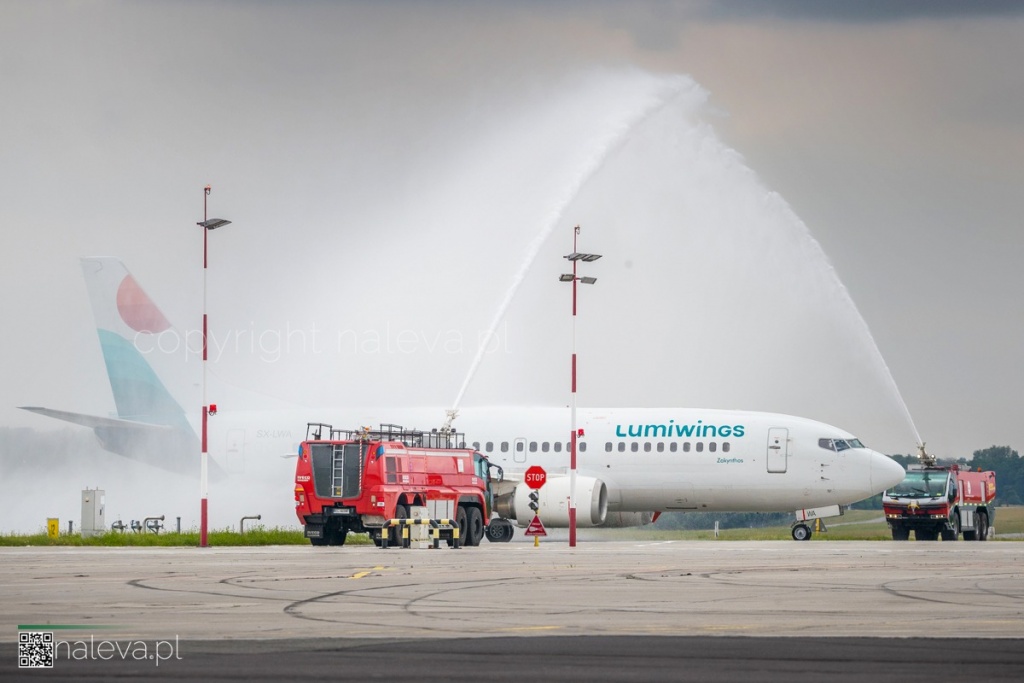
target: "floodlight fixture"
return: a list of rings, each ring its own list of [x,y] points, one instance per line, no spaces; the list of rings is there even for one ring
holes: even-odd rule
[[[585,262],[592,262],[597,260],[603,256],[599,254],[592,254],[586,253],[574,252],[564,257],[570,261],[577,261],[581,260]]]
[[[212,218],[196,223],[201,227],[211,230],[229,225],[232,221],[218,218]]]

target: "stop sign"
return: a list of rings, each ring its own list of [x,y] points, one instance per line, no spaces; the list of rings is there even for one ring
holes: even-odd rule
[[[524,480],[527,486],[532,489],[539,489],[546,481],[546,472],[542,467],[534,465],[530,467],[526,470]]]

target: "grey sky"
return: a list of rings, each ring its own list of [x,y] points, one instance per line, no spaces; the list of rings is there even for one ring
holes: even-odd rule
[[[213,236],[210,309],[213,326],[235,336],[215,372],[231,388],[288,404],[351,406],[358,399],[441,405],[453,400],[483,331],[546,218],[600,141],[672,75],[691,78],[700,88],[621,139],[569,206],[510,309],[500,349],[487,357],[465,401],[556,404],[566,400],[568,300],[555,280],[575,222],[588,249],[606,253],[581,324],[581,355],[603,372],[582,384],[580,401],[588,404],[701,405],[796,412],[846,427],[882,451],[910,452],[913,439],[845,307],[831,306],[813,257],[784,265],[783,281],[809,270],[804,284],[744,281],[744,272],[776,277],[757,257],[787,243],[801,249],[800,220],[820,244],[870,329],[922,435],[942,455],[963,455],[995,443],[1021,448],[1022,237],[1019,199],[1024,173],[1024,18],[1014,3],[725,3],[487,3],[8,3],[0,6],[3,144],[0,166],[5,335],[2,424],[45,427],[45,420],[13,409],[24,404],[104,413],[113,409],[77,260],[82,255],[117,255],[176,325],[194,328],[199,313],[201,187],[211,182],[210,211],[236,223]],[[769,233],[754,230],[761,188],[778,193],[799,220],[777,217],[786,235],[725,260]],[[267,353],[250,342],[264,332],[309,334],[316,326],[331,349],[298,348],[299,334],[285,353]],[[367,347],[370,334],[413,333],[416,353]],[[716,215],[716,201],[750,222],[702,233],[695,224]],[[694,258],[684,268],[665,257],[676,250]],[[195,388],[194,362],[177,379]],[[773,325],[774,307],[795,324]],[[699,152],[716,163],[689,165]]]

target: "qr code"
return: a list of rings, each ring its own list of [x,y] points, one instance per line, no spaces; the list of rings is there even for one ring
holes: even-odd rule
[[[52,632],[30,631],[26,632],[19,632],[19,646],[18,650],[19,660],[19,668],[53,668],[54,656],[54,641]]]

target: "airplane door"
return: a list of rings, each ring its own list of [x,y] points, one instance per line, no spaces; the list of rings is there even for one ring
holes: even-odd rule
[[[788,429],[784,428],[769,428],[767,448],[767,471],[770,473],[784,473],[787,471],[788,449]]]
[[[513,460],[517,463],[525,463],[527,455],[526,450],[526,438],[515,438],[513,444]]]
[[[245,430],[236,428],[228,430],[226,440],[224,469],[230,473],[235,474],[243,473],[245,469]]]

